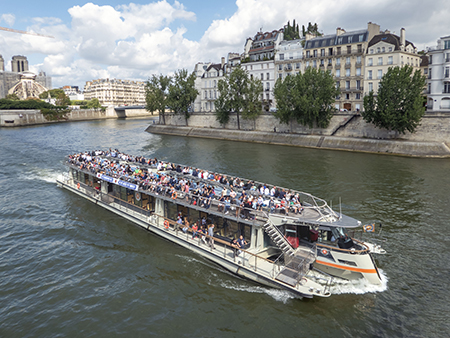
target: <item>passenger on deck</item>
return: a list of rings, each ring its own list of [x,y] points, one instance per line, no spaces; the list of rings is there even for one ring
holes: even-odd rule
[[[244,240],[243,235],[240,235],[239,239],[237,240],[237,244],[239,249],[244,249],[245,247],[248,243]],[[239,254],[243,251],[239,250]]]
[[[214,223],[210,224],[208,228],[209,242],[210,247],[213,249],[215,248],[214,245],[214,224],[212,224]]]
[[[194,224],[192,228],[192,239],[197,238],[198,228],[198,222],[194,223]]]

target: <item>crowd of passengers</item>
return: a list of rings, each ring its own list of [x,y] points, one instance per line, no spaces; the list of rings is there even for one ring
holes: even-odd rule
[[[256,185],[253,181],[244,182],[244,180],[185,166],[185,167],[155,159],[147,159],[141,156],[133,156],[114,150],[109,149],[109,151],[98,150],[70,155],[68,161],[80,169],[89,171],[93,173],[102,173],[109,176],[138,184],[140,189],[149,191],[156,194],[168,195],[174,199],[181,197],[191,204],[200,206],[206,209],[210,208],[213,200],[217,200],[218,210],[225,213],[235,212],[236,217],[240,216],[246,219],[251,219],[250,209],[259,210],[266,208],[272,213],[279,210],[287,215],[291,212],[299,215],[303,209],[298,193],[293,193],[289,190],[281,189],[274,186],[270,188],[265,184]],[[220,183],[219,189],[213,187],[209,182]],[[156,172],[144,167],[157,168]],[[178,174],[170,174],[174,171]]]

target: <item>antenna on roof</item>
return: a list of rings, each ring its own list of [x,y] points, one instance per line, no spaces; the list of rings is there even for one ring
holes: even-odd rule
[[[260,27],[260,31],[262,34],[263,30],[263,26]]]

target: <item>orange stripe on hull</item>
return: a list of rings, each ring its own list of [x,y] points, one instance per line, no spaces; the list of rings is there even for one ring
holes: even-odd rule
[[[363,273],[377,273],[376,269],[369,269],[357,268],[345,266],[340,265],[322,261],[316,260],[316,263],[340,269],[346,270]]]

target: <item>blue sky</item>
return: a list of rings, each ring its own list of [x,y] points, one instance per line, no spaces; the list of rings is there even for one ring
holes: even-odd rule
[[[192,70],[196,62],[220,62],[220,58],[230,52],[242,53],[246,38],[251,37],[262,27],[265,32],[281,28],[289,20],[295,19],[300,25],[316,22],[323,33],[332,35],[339,26],[348,31],[365,29],[369,21],[379,24],[382,30],[398,33],[403,26],[406,30],[406,37],[420,49],[435,46],[438,37],[450,35],[450,0],[428,0],[425,7],[423,0],[317,0],[308,3],[295,0],[256,0],[216,1],[172,0],[148,1],[93,0],[92,2],[56,0],[26,1],[24,6],[22,2],[2,1],[0,9],[0,26],[55,36],[52,39],[0,31],[0,49],[9,70],[9,62],[13,55],[27,55],[32,72],[43,70],[53,77],[53,86],[76,85],[83,87],[86,81],[106,77],[124,79],[145,80],[153,74],[169,74],[180,68]]]

